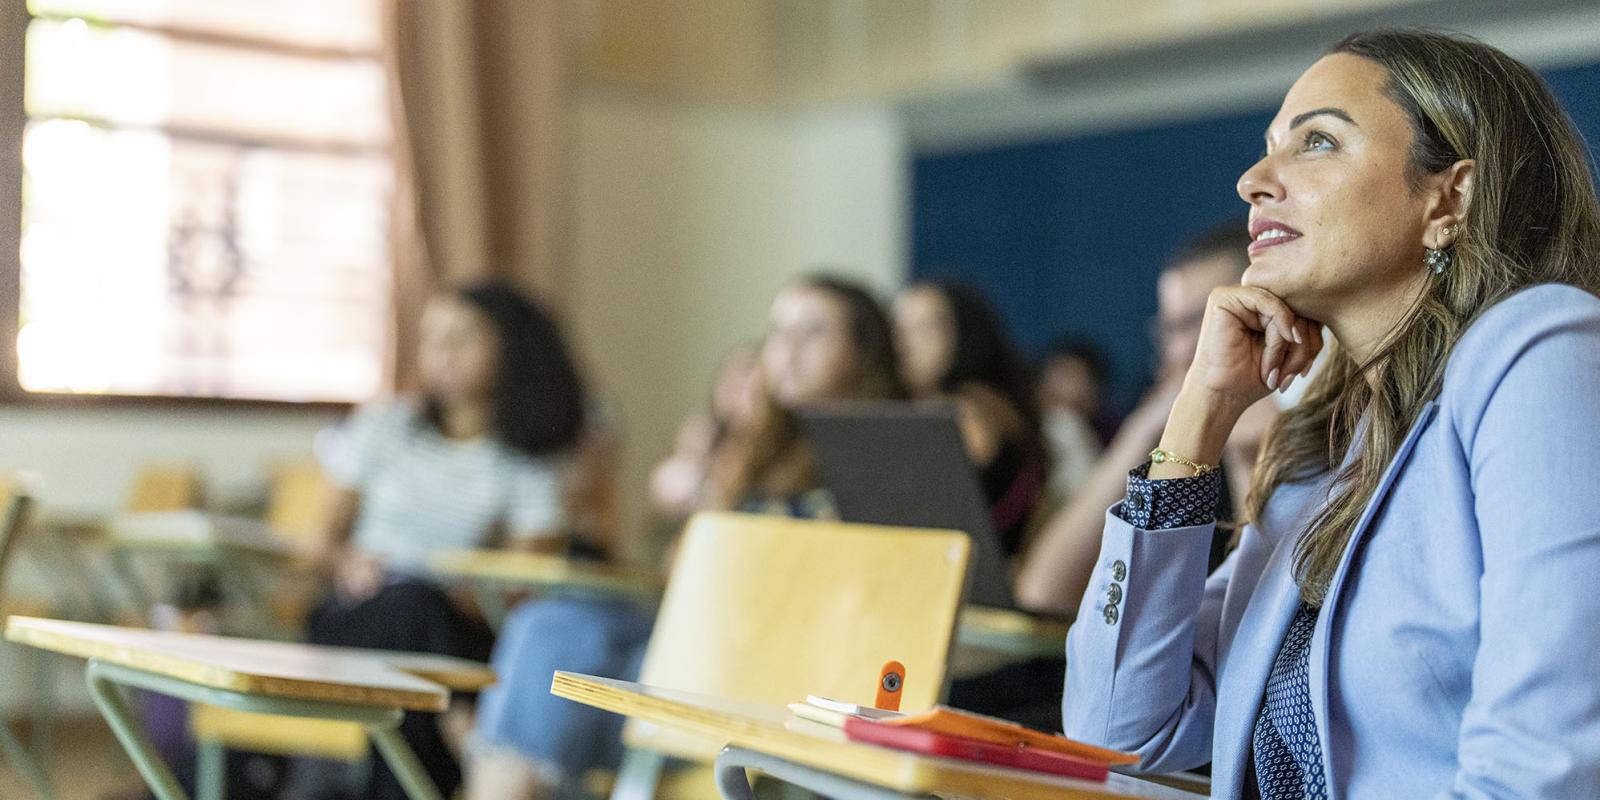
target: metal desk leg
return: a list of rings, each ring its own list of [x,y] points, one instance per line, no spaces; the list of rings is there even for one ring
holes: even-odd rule
[[[57,603],[73,618],[96,622],[113,623],[116,618],[117,602],[106,592],[107,584],[84,551],[84,543],[71,537],[78,535],[67,531],[58,531],[51,537],[61,574],[72,576],[71,580],[56,582]]]
[[[56,717],[55,655],[44,650],[33,650],[32,656],[35,681],[34,700],[30,725],[33,752],[40,763],[48,761],[53,751]]]
[[[139,688],[186,700],[240,711],[352,722],[363,725],[384,759],[394,771],[411,800],[443,800],[413,752],[396,731],[404,712],[397,709],[267,697],[215,689],[118,665],[89,660],[86,676],[92,695],[112,729],[158,800],[189,800],[168,768],[160,759],[128,705],[122,686]]]
[[[441,796],[412,749],[405,742],[395,727],[368,726],[368,735],[409,796],[414,800],[443,800]]]
[[[18,770],[41,800],[54,800],[56,796],[47,775],[41,765],[25,747],[16,738],[8,726],[0,722],[0,754]]]
[[[197,748],[196,789],[197,800],[226,800],[227,768],[227,749],[221,742],[214,739],[203,738],[196,742]]]
[[[141,727],[138,719],[129,706],[126,696],[112,679],[103,674],[107,665],[91,660],[86,671],[86,679],[93,699],[142,777],[158,800],[188,800],[175,776],[161,759]]]
[[[470,585],[472,597],[491,629],[499,633],[509,612],[504,591],[494,582],[480,579],[471,581]]]
[[[808,767],[766,754],[737,747],[724,747],[715,760],[717,783],[723,800],[753,800],[754,796],[747,779],[746,769],[756,769],[778,780],[793,784],[834,800],[906,800],[915,796]]]
[[[625,753],[609,800],[650,800],[655,797],[666,762],[666,758],[660,754],[633,748],[628,748]]]
[[[113,546],[110,555],[111,566],[129,602],[133,605],[141,620],[148,621],[156,604],[156,597],[147,587],[140,576],[132,555],[125,547]]]

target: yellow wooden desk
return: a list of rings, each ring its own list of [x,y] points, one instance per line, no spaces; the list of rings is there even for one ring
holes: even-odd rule
[[[441,712],[448,704],[450,688],[476,690],[494,682],[486,665],[438,656],[392,653],[167,632],[12,616],[6,625],[6,637],[13,642],[88,659],[87,679],[93,699],[159,800],[184,800],[185,796],[169,769],[154,752],[119,686],[140,688],[230,710],[360,723],[414,800],[441,800],[438,792],[396,729],[405,711]],[[449,680],[449,687],[429,678]]]
[[[253,518],[194,510],[135,512],[115,515],[106,522],[106,533],[117,546],[143,550],[165,550],[179,552],[195,552],[221,550],[273,558],[293,558],[298,552],[295,542],[287,536],[279,535],[266,523]]]
[[[1065,641],[1070,622],[1031,615],[1020,611],[982,606],[965,606],[960,614],[957,632],[957,644],[963,647],[992,651],[1023,658],[1064,655]]]
[[[754,766],[780,779],[793,781],[832,797],[902,798],[906,796],[944,795],[1015,800],[1078,800],[1092,798],[1148,798],[1152,800],[1193,800],[1197,795],[1127,776],[1113,774],[1105,784],[915,754],[847,741],[840,730],[793,718],[785,708],[761,706],[559,671],[552,686],[553,694],[654,725],[677,728],[728,743],[718,762],[718,782],[726,800],[744,800],[750,794],[743,767]]]
[[[431,559],[430,568],[441,577],[473,583],[486,614],[498,625],[504,614],[504,605],[496,593],[509,590],[582,592],[650,601],[658,597],[664,585],[658,573],[644,569],[572,560],[564,557],[503,550],[484,549],[447,551]],[[1025,657],[1063,654],[1068,623],[1012,610],[969,605],[961,611],[956,638],[959,646]]]
[[[502,549],[472,549],[441,552],[430,560],[430,568],[440,577],[469,584],[479,605],[491,623],[498,629],[506,614],[505,593],[526,591],[610,597],[648,602],[658,599],[664,584],[659,572],[635,567],[572,559],[561,556],[529,553]]]
[[[285,569],[303,554],[291,538],[277,534],[266,523],[252,518],[193,510],[124,513],[112,516],[105,522],[105,540],[111,550],[111,563],[131,601],[145,614],[154,606],[155,595],[141,580],[131,558],[136,555],[160,559],[167,562],[213,564],[241,597],[255,609],[264,609],[268,593],[259,572]]]
[[[52,587],[58,608],[49,613],[71,618],[107,622],[116,621],[120,608],[116,596],[98,567],[98,559],[105,549],[105,516],[84,512],[47,511],[35,518],[31,540],[40,550],[47,553],[61,573],[61,579]]]

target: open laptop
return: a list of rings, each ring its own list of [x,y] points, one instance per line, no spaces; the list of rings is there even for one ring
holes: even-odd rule
[[[832,494],[841,518],[847,522],[958,530],[968,533],[973,545],[967,592],[968,603],[1009,608],[1015,606],[1002,549],[976,470],[968,458],[954,408],[897,402],[865,402],[811,406],[799,411],[800,424],[814,452],[823,486]]]

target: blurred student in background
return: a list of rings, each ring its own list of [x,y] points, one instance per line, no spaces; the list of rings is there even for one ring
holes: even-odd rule
[[[1076,612],[1099,550],[1106,509],[1124,496],[1127,471],[1146,460],[1157,443],[1181,384],[1198,346],[1200,327],[1212,289],[1238,283],[1248,263],[1249,233],[1243,220],[1219,224],[1184,247],[1168,262],[1157,283],[1158,313],[1151,332],[1159,354],[1156,383],[1125,421],[1078,492],[1045,524],[1026,555],[1015,587],[1020,606],[1037,613],[1067,616]],[[1233,433],[1224,463],[1228,483],[1217,518],[1231,520],[1233,504],[1244,500],[1258,448],[1277,411],[1270,397],[1252,408]],[[1219,561],[1229,537],[1219,533],[1214,559]]]
[[[652,470],[649,480],[649,494],[651,509],[657,519],[675,528],[696,511],[706,506],[712,491],[711,471],[718,454],[730,439],[747,433],[756,418],[763,399],[758,346],[742,345],[727,354],[716,371],[708,410],[685,420],[678,429],[673,453]]]
[[[732,437],[713,469],[714,488],[710,507],[804,517],[834,516],[833,504],[821,487],[812,455],[803,439],[795,412],[806,404],[839,400],[903,399],[906,395],[897,367],[892,330],[880,304],[869,291],[849,281],[825,275],[802,279],[780,292],[771,308],[770,323],[760,356],[765,399],[759,406],[752,426]]]
[[[1111,375],[1111,366],[1104,351],[1091,340],[1073,337],[1063,337],[1052,344],[1038,363],[1036,386],[1039,406],[1044,410],[1059,409],[1073,411],[1093,423],[1098,433],[1104,425],[1110,427],[1102,435],[1102,441],[1108,441],[1115,434],[1116,420],[1105,402],[1105,394]]]
[[[321,644],[436,653],[482,660],[488,658],[493,638],[482,618],[429,579],[428,558],[442,549],[506,546],[551,552],[564,546],[563,494],[568,458],[584,431],[584,392],[557,325],[538,307],[509,286],[482,283],[438,296],[428,305],[422,318],[418,362],[421,390],[417,395],[361,408],[332,436],[322,454],[325,470],[337,487],[321,560],[334,589],[308,620],[308,641]],[[447,797],[460,782],[460,771],[433,715],[409,714],[400,729],[437,785]],[[405,793],[381,759],[374,759],[363,798],[402,798]]]
[[[1008,556],[1017,555],[1033,514],[1043,498],[1049,475],[1049,453],[1041,432],[1033,382],[1005,333],[997,312],[981,294],[970,288],[942,282],[918,282],[904,289],[895,300],[893,311],[902,372],[914,399],[954,403],[968,452],[990,506],[994,527]],[[1038,691],[1063,679],[1062,657],[1056,655],[965,675],[953,681],[947,699],[952,706],[1042,727],[1054,727],[1059,711],[1053,697]]]
[[[1043,495],[1049,471],[1049,454],[1042,437],[1030,376],[1010,345],[995,310],[977,291],[942,282],[921,282],[904,289],[894,301],[895,343],[900,356],[901,372],[912,397],[919,400],[942,399],[955,403],[968,453],[976,467],[1005,551],[1009,556],[1019,552],[1029,519]]]
[[[557,698],[548,693],[555,670],[564,670],[627,679],[636,677],[652,622],[651,612],[624,601],[549,599],[523,603],[507,618],[492,661],[500,682],[483,695],[468,761],[466,800],[518,800],[582,796],[582,774],[596,767],[615,767],[621,759],[621,717]],[[825,275],[801,279],[784,289],[772,304],[769,328],[759,355],[758,385],[761,390],[751,423],[729,427],[726,445],[716,449],[705,507],[806,516],[832,514],[793,413],[804,404],[832,401],[903,398],[888,319],[868,291],[850,282]]]
[[[1048,488],[1051,500],[1056,503],[1064,502],[1083,485],[1098,461],[1105,439],[1101,438],[1104,423],[1103,394],[1109,371],[1108,363],[1103,353],[1090,342],[1067,339],[1054,344],[1040,363],[1036,389],[1044,434],[1051,450],[1052,466]]]

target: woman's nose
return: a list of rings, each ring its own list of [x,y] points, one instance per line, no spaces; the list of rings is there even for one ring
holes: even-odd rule
[[[1261,202],[1281,200],[1283,196],[1283,187],[1273,167],[1272,155],[1263,157],[1243,173],[1235,186],[1240,197],[1247,203],[1254,205]]]

